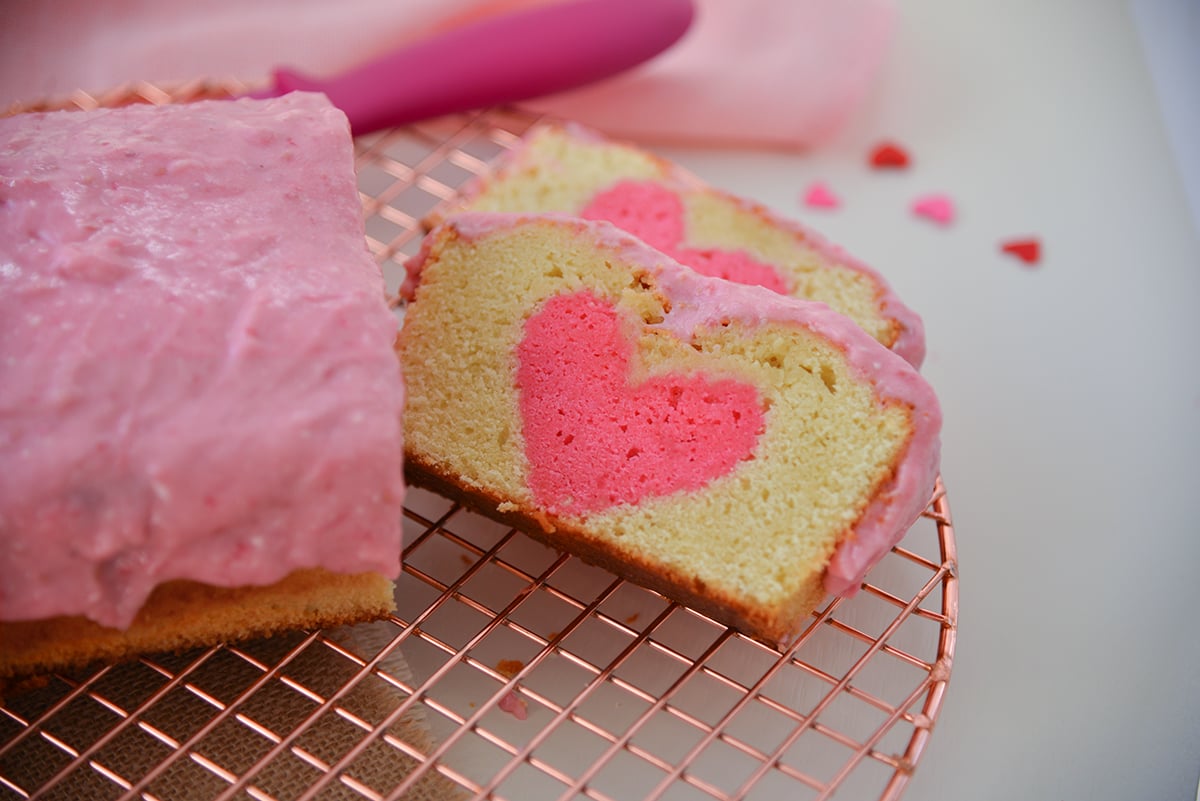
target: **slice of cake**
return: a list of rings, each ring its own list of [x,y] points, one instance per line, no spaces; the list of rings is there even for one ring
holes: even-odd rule
[[[454,211],[555,212],[610,221],[698,272],[743,283],[765,286],[779,293],[819,301],[850,317],[872,336],[919,368],[926,353],[922,320],[902,302],[881,275],[799,223],[782,218],[760,204],[713,188],[681,167],[633,145],[609,140],[576,124],[535,125],[518,146],[504,156],[488,172],[467,184],[461,198],[430,218],[430,224]]]
[[[409,268],[418,281],[399,340],[409,396],[405,414],[406,472],[411,482],[428,486],[772,644],[786,642],[827,593],[855,592],[867,570],[895,544],[929,502],[938,467],[940,410],[932,390],[911,365],[826,306],[700,275],[610,224],[560,216],[467,213],[452,216],[428,235]]]
[[[275,100],[208,101],[188,105],[22,115],[0,120],[0,571],[0,676],[265,633],[287,627],[327,625],[388,614],[401,553],[403,388],[393,347],[398,323],[386,305],[381,273],[366,249],[347,119],[320,95],[294,94]]]

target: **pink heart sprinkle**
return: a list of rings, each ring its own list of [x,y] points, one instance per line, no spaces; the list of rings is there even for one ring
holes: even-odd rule
[[[810,207],[834,209],[839,207],[841,202],[839,197],[823,182],[818,181],[811,184],[804,195],[804,203]]]
[[[913,213],[931,220],[941,225],[948,225],[953,222],[956,212],[954,202],[945,194],[932,194],[917,198],[912,205]]]

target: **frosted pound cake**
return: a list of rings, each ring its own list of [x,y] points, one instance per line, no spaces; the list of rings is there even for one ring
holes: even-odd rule
[[[400,568],[402,499],[402,382],[393,347],[398,322],[386,306],[381,273],[366,249],[348,123],[321,95],[295,94],[275,100],[208,101],[187,105],[21,115],[0,120],[0,570],[0,678],[163,648],[184,648],[296,627],[329,625],[385,615],[393,608],[392,583]]]
[[[822,302],[851,318],[876,339],[919,367],[925,356],[924,328],[920,317],[902,302],[882,275],[798,222],[786,219],[756,202],[716,189],[683,168],[634,145],[607,139],[577,124],[542,124],[531,129],[514,149],[500,158],[488,172],[468,183],[460,197],[428,219],[430,224],[455,211],[550,212],[610,221],[682,263],[707,275],[766,287],[783,294]]]
[[[826,593],[854,593],[866,573],[900,538],[929,502],[938,467],[941,416],[935,395],[913,366],[826,306],[698,274],[610,224],[558,216],[469,213],[454,215],[427,236],[409,268],[418,282],[406,314],[399,345],[409,394],[404,416],[408,479],[441,492],[774,645],[787,642]]]

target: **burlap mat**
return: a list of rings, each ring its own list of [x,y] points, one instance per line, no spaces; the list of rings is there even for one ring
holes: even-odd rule
[[[219,796],[249,771],[255,774],[237,799],[268,797],[282,801],[298,798],[326,775],[324,767],[333,765],[357,745],[405,699],[405,694],[376,674],[366,675],[331,709],[317,715],[321,701],[339,691],[360,669],[360,665],[320,640],[301,648],[305,636],[299,633],[243,643],[220,651],[188,673],[185,681],[148,706],[132,725],[114,709],[131,712],[164,687],[169,678],[141,662],[116,666],[89,687],[89,692],[43,722],[40,728],[81,753],[110,735],[112,739],[79,766],[46,790],[45,799],[116,797],[121,791],[106,772],[135,785],[166,762],[168,765],[143,791],[163,801],[205,801]],[[371,791],[386,796],[412,772],[417,762],[381,736],[352,761],[342,778],[334,778],[315,797],[324,801],[370,797]],[[37,791],[71,758],[57,748],[46,751],[45,739],[33,736],[5,760],[4,773],[27,791]],[[393,624],[382,622],[326,631],[325,638],[365,661],[374,658],[398,631]],[[428,754],[435,746],[421,703],[413,705],[385,734]],[[402,797],[406,801],[460,801],[467,792],[431,769]],[[179,756],[177,748],[214,720],[269,669],[290,656],[290,662],[195,743],[187,755]],[[412,687],[410,670],[398,648],[382,659],[378,671]],[[26,706],[35,719],[37,708],[51,706],[63,688],[34,691],[25,699],[8,699],[15,710]],[[151,661],[173,674],[190,668],[203,652],[154,657]],[[264,762],[278,742],[298,732],[291,746]],[[355,783],[367,788],[366,794],[354,790]]]

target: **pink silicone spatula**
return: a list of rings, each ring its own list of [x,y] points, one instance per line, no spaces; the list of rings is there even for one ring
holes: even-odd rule
[[[489,17],[422,40],[332,78],[315,78],[286,68],[274,71],[272,87],[254,94],[257,98],[274,97],[294,90],[321,91],[346,114],[356,135],[450,113],[519,101],[578,87],[615,74],[647,61],[677,41],[689,27],[695,14],[691,0],[563,0]]]

